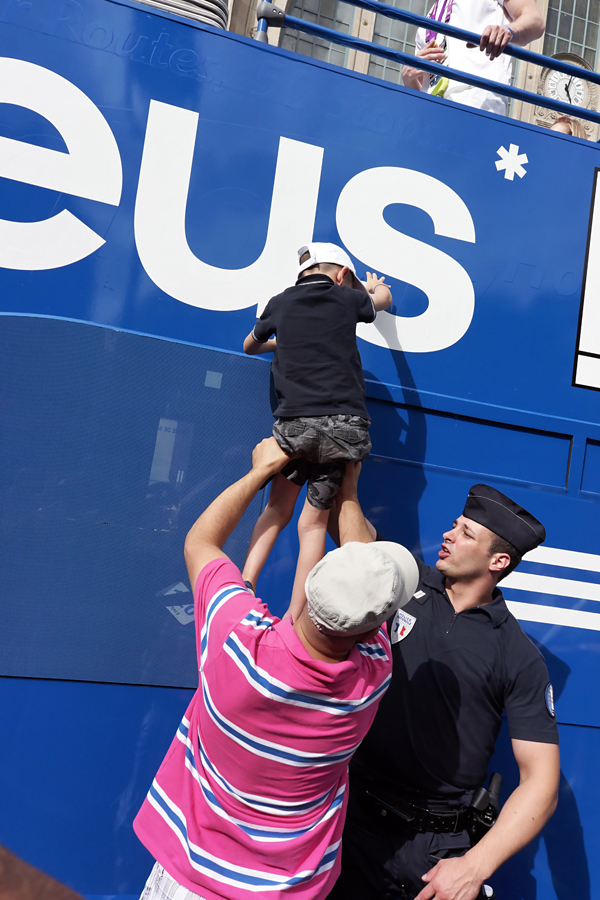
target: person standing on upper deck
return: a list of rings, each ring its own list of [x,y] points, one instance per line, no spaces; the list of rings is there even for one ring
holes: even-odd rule
[[[445,64],[454,69],[506,84],[512,82],[513,58],[503,52],[509,42],[522,47],[542,36],[545,29],[544,22],[534,0],[436,0],[428,15],[433,20],[431,30],[417,29],[415,42],[416,55],[433,62]],[[403,85],[418,90],[424,90],[472,107],[506,115],[508,99],[504,96],[462,83],[426,73],[414,67],[405,66],[402,71]],[[436,32],[434,22],[443,22],[482,35],[478,51],[477,46]]]

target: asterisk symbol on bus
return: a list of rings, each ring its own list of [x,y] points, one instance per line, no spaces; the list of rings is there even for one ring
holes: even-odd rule
[[[510,149],[507,151],[504,146],[500,147],[497,152],[501,159],[494,162],[498,171],[504,170],[504,178],[513,181],[516,173],[521,179],[527,173],[523,164],[528,163],[528,158],[526,154],[519,154],[519,145],[510,144]]]

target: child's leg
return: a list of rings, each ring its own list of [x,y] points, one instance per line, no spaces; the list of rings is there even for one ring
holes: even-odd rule
[[[293,621],[299,617],[306,602],[305,589],[306,578],[311,570],[324,555],[327,530],[327,525],[330,509],[321,510],[312,506],[307,497],[298,524],[299,546],[299,552],[289,611]]]
[[[257,579],[274,545],[279,534],[291,519],[297,497],[301,488],[279,473],[272,481],[268,503],[255,525],[243,569],[243,579],[251,582],[256,589]]]

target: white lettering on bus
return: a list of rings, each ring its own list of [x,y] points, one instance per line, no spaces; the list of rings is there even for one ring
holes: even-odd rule
[[[317,204],[323,154],[323,148],[284,138],[280,139],[268,227],[263,251],[255,262],[245,268],[229,269],[212,266],[202,261],[190,251],[185,232],[185,217],[199,114],[167,104],[151,101],[146,132],[135,211],[135,238],[140,260],[151,279],[164,292],[187,304],[217,311],[235,310],[257,305],[262,308],[271,295],[279,293],[284,286],[295,281],[297,270],[296,249],[312,237]]]
[[[374,344],[408,352],[431,352],[443,349],[455,343],[465,334],[472,320],[475,298],[473,285],[466,271],[451,257],[436,248],[397,231],[385,222],[383,215],[385,208],[392,204],[406,204],[424,210],[433,221],[436,234],[473,243],[475,239],[475,229],[469,210],[458,194],[437,179],[423,173],[405,168],[381,167],[363,171],[352,178],[342,190],[337,207],[337,226],[341,239],[351,253],[378,271],[419,288],[428,296],[428,307],[421,315],[410,317],[397,316],[385,311],[378,313],[376,321],[370,325],[359,325],[357,335]]]
[[[142,266],[159,289],[181,302],[213,311],[228,311],[257,306],[259,315],[268,298],[296,279],[296,249],[313,238],[324,148],[299,141],[280,137],[268,223],[263,250],[253,264],[234,270],[206,264],[193,253],[186,238],[185,222],[191,172],[199,115],[195,112],[154,100],[150,104],[134,214],[135,241]],[[358,326],[358,336],[374,344],[408,352],[433,352],[455,344],[467,331],[474,312],[474,289],[465,268],[444,252],[393,229],[382,217],[387,205],[402,203],[423,209],[432,219],[436,234],[462,241],[475,242],[474,225],[467,206],[455,192],[436,178],[410,169],[383,166],[358,173],[343,187],[337,206],[337,225],[341,241],[367,267],[420,288],[428,297],[428,308],[420,316],[404,317],[381,312],[374,324]],[[0,177],[114,205],[121,201],[122,163],[116,141],[102,113],[82,91],[56,73],[24,61],[0,58],[0,101],[28,108],[47,118],[61,134],[68,150],[67,154],[0,136]],[[69,211],[65,210],[39,223],[0,220],[0,267],[37,271],[65,266],[91,255],[105,241]]]
[[[105,119],[93,102],[78,88],[66,79],[49,70],[25,61],[0,57],[0,102],[28,108],[49,120],[59,132],[67,147],[67,153],[53,150],[5,137],[0,137],[0,176],[25,183],[117,206],[121,199],[122,173],[120,154],[113,134]],[[48,219],[32,222],[18,222],[0,219],[0,267],[23,270],[47,270],[69,265],[91,254],[105,243],[103,239],[66,209]]]

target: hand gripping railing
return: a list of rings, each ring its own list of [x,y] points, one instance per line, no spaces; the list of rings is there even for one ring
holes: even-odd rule
[[[529,103],[546,107],[564,114],[588,120],[600,124],[600,113],[592,110],[542,96],[536,93],[450,68],[424,59],[346,34],[288,15],[267,0],[260,0],[257,11],[258,27],[255,38],[266,43],[268,26],[291,28],[323,39],[327,41],[417,68],[432,74],[445,77]],[[373,0],[344,0],[351,5],[413,25],[448,35],[478,46],[481,36],[463,29]],[[600,74],[508,43],[503,52],[516,58],[600,85]]]

